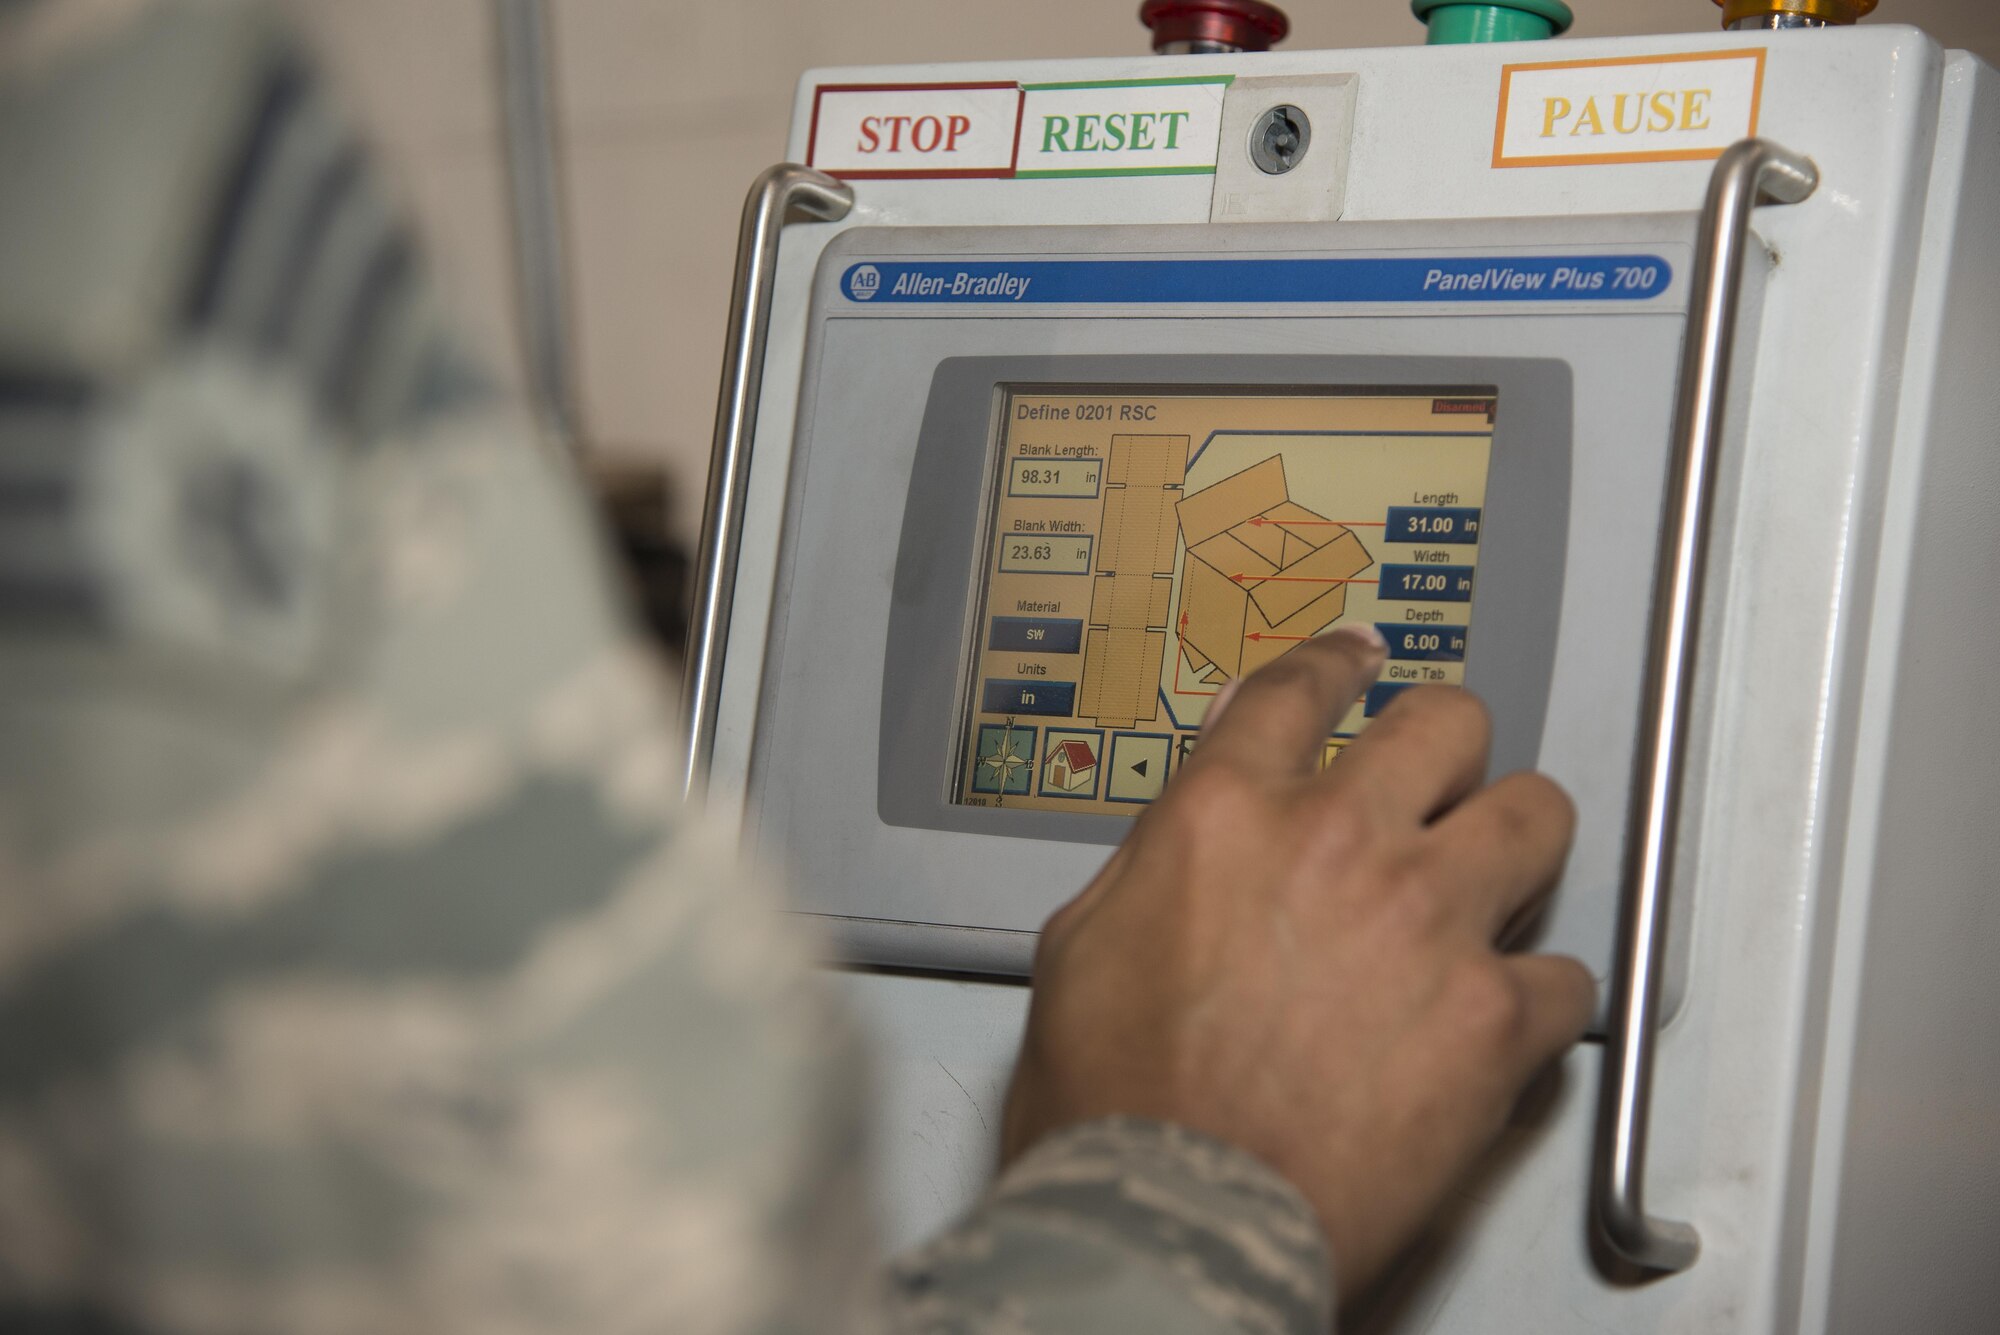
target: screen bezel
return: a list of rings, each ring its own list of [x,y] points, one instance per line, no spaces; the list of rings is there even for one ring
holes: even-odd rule
[[[1009,393],[1118,390],[1190,396],[1357,393],[1385,396],[1498,396],[1485,508],[1503,519],[1482,527],[1479,594],[1469,623],[1476,648],[1467,658],[1465,685],[1485,698],[1494,717],[1493,773],[1532,766],[1539,751],[1559,625],[1567,542],[1573,409],[1570,368],[1559,360],[1462,357],[1164,356],[963,357],[942,360],[934,372],[904,510],[883,671],[877,807],[881,820],[894,826],[1115,845],[1131,829],[1131,817],[962,805],[952,800],[962,756],[964,684],[975,660],[974,634],[1005,425],[1000,416]]]

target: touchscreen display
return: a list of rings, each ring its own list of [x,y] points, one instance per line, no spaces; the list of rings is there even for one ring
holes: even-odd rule
[[[1375,623],[1391,647],[1381,679],[1336,725],[1323,753],[1326,764],[1402,688],[1463,681],[1497,397],[1492,388],[1195,388],[1017,385],[1002,388],[974,614],[952,800],[967,805],[1135,815],[1195,749],[1207,705],[1225,685],[1343,623]]]

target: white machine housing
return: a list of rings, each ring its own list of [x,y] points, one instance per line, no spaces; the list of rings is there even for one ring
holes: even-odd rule
[[[1496,120],[1505,67],[1526,62],[1673,59],[1693,53],[1764,51],[1756,134],[1813,159],[1822,182],[1811,200],[1757,215],[1764,257],[1741,341],[1709,568],[1691,780],[1673,899],[1685,945],[1673,1015],[1659,1035],[1648,1176],[1652,1209],[1698,1228],[1703,1250],[1691,1269],[1646,1283],[1593,1251],[1585,1208],[1602,1047],[1587,1042],[1568,1058],[1417,1256],[1348,1321],[1348,1329],[1406,1332],[1990,1331],[2000,1309],[2000,845],[2000,714],[1990,701],[2000,655],[2000,537],[2000,81],[1979,61],[1906,28],[1878,27],[1503,45],[822,70],[801,80],[789,156],[809,159],[822,86],[1142,81],[1228,74],[1218,175],[855,180],[855,208],[842,222],[793,225],[782,241],[710,783],[713,801],[754,818],[779,785],[787,814],[812,801],[804,774],[752,770],[789,700],[781,632],[813,609],[791,606],[785,552],[815,494],[791,470],[802,429],[802,394],[876,396],[885,382],[808,363],[809,332],[825,325],[843,232],[951,236],[936,229],[1074,229],[1102,252],[1140,251],[1197,229],[1215,255],[1270,250],[1278,227],[1287,253],[1339,252],[1390,234],[1586,239],[1578,218],[1606,218],[1685,262],[1711,158],[1497,166]],[[1027,1000],[1019,983],[885,971],[842,971],[838,985],[878,1032],[883,1193],[894,1243],[910,1243],[966,1207],[990,1176],[1004,1090]],[[1678,348],[1670,338],[1642,365],[1617,367],[1641,434],[1621,440],[1579,407],[1578,480],[1626,458],[1656,504]],[[1241,127],[1276,98],[1309,108],[1318,167],[1295,190],[1241,173]],[[837,860],[833,918],[895,918],[933,889],[895,867]],[[922,403],[882,402],[876,439],[821,438],[901,499]],[[1588,611],[1565,604],[1542,752],[1587,755],[1590,741],[1565,732],[1562,686],[1592,641]],[[1058,338],[1062,354],[1104,356],[1168,349],[1166,323],[1092,310],[1089,339]],[[1269,352],[1294,310],[1175,312],[1215,322],[1223,351]],[[885,622],[895,542],[888,564],[846,571],[863,625]],[[1624,811],[1618,797],[1586,803],[1585,848],[1616,847]],[[1562,946],[1608,960],[1610,915],[1584,913]],[[769,849],[807,891],[828,869],[783,839]],[[1078,884],[1105,849],[1085,840],[1048,856]],[[879,732],[879,680],[859,687],[859,735]],[[1388,338],[1397,353],[1421,352],[1425,325],[1413,315]],[[1519,316],[1555,344],[1570,310]],[[926,831],[939,866],[973,834]],[[1594,518],[1572,498],[1571,569]],[[1658,516],[1636,512],[1616,531],[1642,547]],[[1217,222],[1232,171],[1255,196]],[[866,673],[883,646],[862,642],[837,668]]]

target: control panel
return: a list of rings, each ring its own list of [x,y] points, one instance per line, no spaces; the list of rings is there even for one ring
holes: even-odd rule
[[[1205,252],[1201,228],[1133,228],[1113,239],[1093,229],[851,229],[819,259],[757,718],[745,807],[758,839],[787,859],[800,907],[821,919],[843,958],[885,964],[1024,973],[1039,925],[1089,877],[1200,747],[1203,717],[1226,686],[1343,623],[1378,626],[1391,646],[1382,677],[1330,727],[1322,755],[1330,766],[1399,692],[1424,683],[1464,684],[1493,716],[1492,773],[1539,767],[1575,794],[1583,818],[1570,873],[1545,939],[1608,972],[1630,766],[1686,289],[1686,218],[1632,218],[1385,228],[1262,227],[1227,257]]]

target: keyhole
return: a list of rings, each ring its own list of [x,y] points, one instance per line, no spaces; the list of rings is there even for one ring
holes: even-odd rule
[[[1280,105],[1266,111],[1254,125],[1250,138],[1250,155],[1255,165],[1266,174],[1279,175],[1293,170],[1305,157],[1310,140],[1310,122],[1302,109],[1292,105]]]

